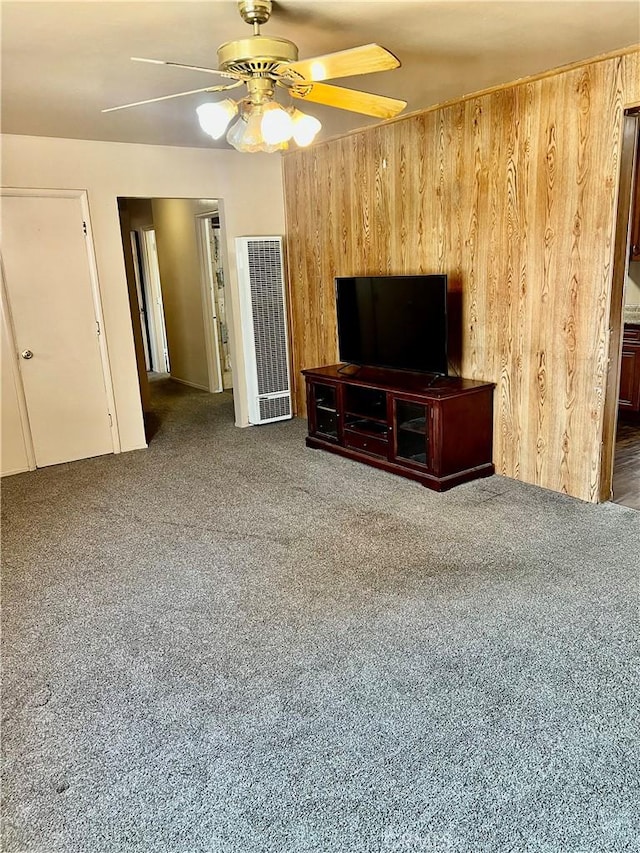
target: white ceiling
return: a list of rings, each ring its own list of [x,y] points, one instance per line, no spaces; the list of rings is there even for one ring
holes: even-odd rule
[[[2,2],[2,131],[8,133],[183,146],[226,147],[226,142],[214,143],[199,130],[194,107],[215,95],[197,95],[103,115],[102,108],[209,85],[217,79],[198,72],[130,62],[131,55],[159,58],[216,68],[216,47],[224,41],[248,37],[253,32],[239,17],[236,3],[229,0],[139,0],[132,2],[93,0],[34,2]],[[504,82],[640,42],[640,3],[636,0],[506,0],[447,0],[440,2],[365,0],[283,0],[274,3],[274,14],[262,33],[290,39],[299,46],[300,59],[372,42],[381,43],[401,59],[401,69],[338,81],[342,85],[407,99],[407,113]],[[309,104],[305,109],[321,119],[323,139],[376,122],[349,112]]]

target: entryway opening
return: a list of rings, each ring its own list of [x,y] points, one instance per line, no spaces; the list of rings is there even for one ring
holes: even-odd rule
[[[151,441],[160,426],[165,408],[158,400],[171,395],[170,386],[184,386],[209,394],[233,394],[233,368],[229,334],[230,327],[228,281],[222,202],[216,199],[135,198],[121,196],[118,201],[122,240],[147,441]],[[230,407],[218,406],[215,411],[228,413]]]
[[[613,433],[613,472],[611,490],[613,502],[640,510],[640,109],[626,112],[624,119],[619,200],[614,264],[611,324],[613,339],[611,352],[619,352],[619,379],[614,411],[608,413],[615,426]],[[607,446],[605,422],[605,451]]]

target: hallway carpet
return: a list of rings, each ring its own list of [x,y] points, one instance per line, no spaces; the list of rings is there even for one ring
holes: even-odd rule
[[[233,426],[232,400],[158,382],[155,434],[148,450],[86,460],[9,478],[3,482],[3,850],[7,853],[294,853],[601,853],[639,850],[637,627],[640,514],[615,504],[594,506],[495,476],[438,495],[408,481],[304,446],[304,420],[239,430]]]

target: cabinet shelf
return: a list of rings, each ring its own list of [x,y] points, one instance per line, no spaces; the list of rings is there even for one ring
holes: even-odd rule
[[[355,420],[350,420],[348,414],[345,421],[345,428],[365,434],[380,436],[387,436],[389,428],[387,423],[372,419],[359,418]]]
[[[357,419],[360,419],[383,424],[387,424],[387,417],[380,417],[364,412],[360,412],[349,410],[345,411],[345,412],[345,417],[353,417]]]
[[[377,388],[363,387],[353,384],[347,384],[344,389],[345,413],[360,418],[365,418],[387,424],[387,395],[385,391]]]
[[[399,424],[398,429],[408,432],[419,434],[426,434],[426,418],[417,418],[412,420],[403,422],[404,423]]]

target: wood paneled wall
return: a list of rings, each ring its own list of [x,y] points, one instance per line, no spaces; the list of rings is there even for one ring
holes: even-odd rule
[[[496,382],[494,460],[498,473],[592,501],[599,500],[605,389],[608,369],[612,258],[623,110],[640,99],[640,49],[436,108],[284,156],[284,167],[293,363],[298,414],[306,411],[300,369],[337,362],[334,277],[339,275],[447,273],[449,277],[451,361],[463,376]]]

